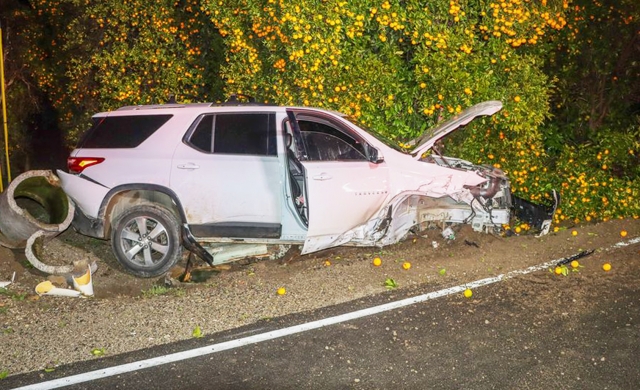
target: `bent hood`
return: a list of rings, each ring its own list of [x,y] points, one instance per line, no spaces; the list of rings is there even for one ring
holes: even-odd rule
[[[415,158],[419,158],[422,154],[433,146],[436,142],[460,127],[466,125],[478,116],[492,115],[499,111],[502,107],[501,101],[487,101],[475,105],[466,109],[459,114],[443,122],[434,128],[425,132],[419,137],[410,142],[409,145],[418,145],[410,152]]]

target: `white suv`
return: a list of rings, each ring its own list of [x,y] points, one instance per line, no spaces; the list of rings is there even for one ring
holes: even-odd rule
[[[500,170],[441,155],[434,145],[438,140],[478,116],[495,114],[503,105],[497,101],[489,101],[473,106],[414,141],[412,150],[406,151],[364,129],[342,113],[313,108],[272,106],[231,101],[223,104],[169,104],[126,107],[94,115],[92,128],[86,133],[68,159],[69,173],[58,171],[63,189],[77,205],[73,226],[82,234],[110,240],[118,261],[132,274],[148,278],[164,273],[180,259],[183,245],[214,265],[243,257],[273,255],[287,245],[302,245],[302,254],[340,245],[379,246],[391,244],[403,239],[410,230],[421,230],[436,224],[440,227],[455,223],[470,223],[476,231],[494,231],[510,221],[512,202],[508,180]]]

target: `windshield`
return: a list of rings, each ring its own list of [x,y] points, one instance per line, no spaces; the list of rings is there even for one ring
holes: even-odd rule
[[[396,150],[405,154],[409,154],[408,149],[405,149],[400,146],[399,142],[388,138],[377,131],[368,127],[364,125],[359,121],[357,119],[347,115],[342,115],[342,119],[343,118],[348,121],[352,124],[360,128],[376,138],[378,140],[391,148]]]

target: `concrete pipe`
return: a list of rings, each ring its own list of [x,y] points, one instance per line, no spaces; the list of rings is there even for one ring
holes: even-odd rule
[[[76,208],[60,186],[58,177],[48,170],[35,170],[26,172],[15,178],[4,193],[0,194],[0,245],[10,248],[24,248],[28,239],[37,231],[43,231],[44,237],[53,237],[67,229],[71,223]]]

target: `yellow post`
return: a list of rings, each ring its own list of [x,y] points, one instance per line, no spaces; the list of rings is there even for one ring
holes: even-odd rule
[[[1,94],[0,98],[2,101],[3,125],[4,132],[5,148],[5,155],[7,167],[7,174],[8,182],[11,182],[10,164],[9,155],[8,129],[7,125],[8,121],[7,119],[6,102],[5,90],[4,69],[4,59],[2,41],[2,28],[0,23],[0,86]],[[3,182],[2,173],[0,169],[0,192],[4,191],[3,186]]]

